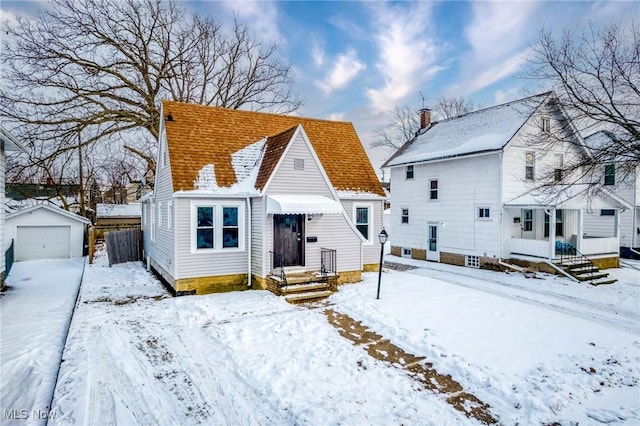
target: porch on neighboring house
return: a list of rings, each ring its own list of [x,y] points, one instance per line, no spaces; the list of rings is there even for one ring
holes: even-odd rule
[[[614,282],[607,279],[607,275],[599,270],[619,266],[620,229],[619,224],[619,202],[603,193],[589,195],[587,186],[575,185],[572,187],[555,188],[556,192],[542,193],[529,193],[504,204],[505,226],[507,230],[504,246],[505,257],[534,262],[546,262],[554,265],[576,279],[582,281],[590,281],[594,284]],[[608,227],[602,228],[598,235],[590,235],[584,225],[585,210],[594,208],[605,209],[614,217]]]

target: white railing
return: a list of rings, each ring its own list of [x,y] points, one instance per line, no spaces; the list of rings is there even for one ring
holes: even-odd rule
[[[546,240],[523,239],[519,238],[510,238],[510,252],[513,254],[518,254],[546,258],[550,258],[550,242]]]
[[[619,253],[619,237],[605,237],[601,238],[595,237],[597,238],[581,238],[579,250],[582,254],[587,255],[610,253]]]

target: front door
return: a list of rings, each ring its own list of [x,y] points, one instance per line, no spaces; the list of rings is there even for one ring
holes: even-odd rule
[[[428,224],[428,241],[427,260],[439,262],[438,239],[438,226],[435,224]]]
[[[286,214],[280,215],[274,215],[274,252],[278,254],[282,254],[283,266],[304,266],[304,246],[303,242],[304,238],[304,215],[300,214]]]

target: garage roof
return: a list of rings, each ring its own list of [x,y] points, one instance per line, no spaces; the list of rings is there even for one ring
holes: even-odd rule
[[[43,209],[69,218],[87,224],[91,223],[88,219],[68,211],[62,209],[49,206],[47,205],[42,204],[33,206],[11,213],[6,216],[6,219],[8,219],[22,215],[27,214],[39,209]]]

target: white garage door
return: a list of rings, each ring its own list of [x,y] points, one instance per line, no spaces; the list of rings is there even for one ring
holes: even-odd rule
[[[16,261],[40,259],[70,258],[70,226],[17,226],[16,251]]]

